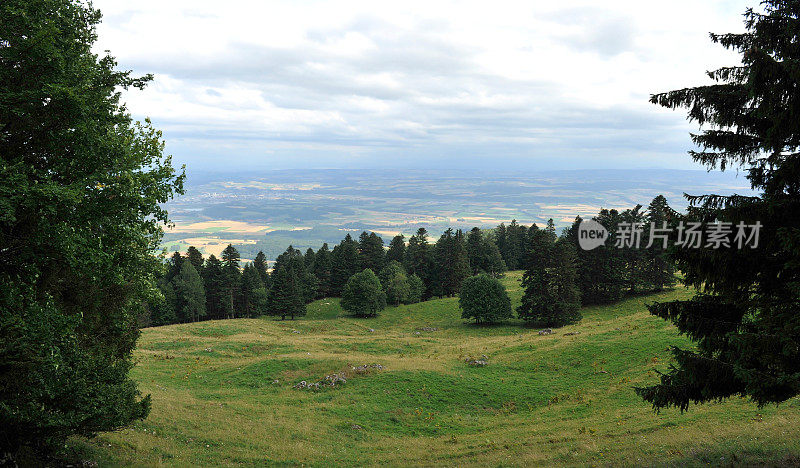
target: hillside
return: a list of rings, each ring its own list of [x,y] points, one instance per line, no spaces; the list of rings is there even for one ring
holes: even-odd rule
[[[656,381],[656,370],[665,370],[669,361],[668,345],[685,342],[670,325],[646,313],[645,303],[690,295],[690,291],[681,289],[653,296],[630,299],[614,306],[583,308],[584,321],[543,336],[517,323],[481,328],[462,322],[455,297],[385,310],[377,319],[345,318],[336,300],[316,301],[304,320],[280,322],[271,318],[205,322],[145,329],[136,352],[138,363],[132,374],[144,393],[153,394],[153,409],[148,419],[118,433],[107,433],[91,441],[73,440],[74,449],[84,458],[101,460],[109,464],[166,465],[216,464],[277,465],[371,464],[378,465],[606,465],[697,465],[739,463],[798,463],[800,451],[800,401],[795,399],[780,407],[758,408],[743,399],[695,407],[683,415],[674,409],[657,414],[634,395],[631,387]],[[292,388],[299,381],[316,381],[341,370],[348,372],[346,385],[315,391]],[[517,271],[503,279],[516,305],[521,297]],[[376,363],[386,368],[352,376],[352,366]],[[487,367],[468,367],[465,357],[489,356]]]

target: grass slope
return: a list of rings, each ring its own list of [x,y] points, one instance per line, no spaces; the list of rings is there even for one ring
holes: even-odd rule
[[[476,327],[462,322],[455,297],[387,309],[376,319],[346,318],[334,299],[314,302],[305,320],[281,322],[271,318],[217,321],[144,329],[136,354],[138,365],[132,373],[143,392],[154,396],[151,417],[123,431],[103,434],[92,441],[72,440],[73,449],[86,458],[99,459],[106,464],[167,465],[363,465],[608,465],[797,464],[800,451],[800,400],[760,410],[743,399],[699,406],[682,415],[674,409],[656,414],[632,393],[632,386],[653,383],[669,363],[668,345],[687,342],[670,325],[646,313],[645,303],[692,295],[683,289],[648,297],[634,298],[612,306],[583,308],[584,321],[544,337],[516,322],[494,327]],[[316,381],[333,372],[368,363],[383,364],[386,370],[349,378],[345,386],[316,392],[291,388],[301,380]],[[519,273],[511,273],[504,279],[515,306],[520,301]],[[464,357],[489,355],[488,367],[467,367]],[[438,331],[417,331],[422,327],[436,327]]]

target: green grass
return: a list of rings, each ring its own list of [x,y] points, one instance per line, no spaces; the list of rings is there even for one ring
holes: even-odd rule
[[[148,419],[118,432],[102,434],[94,440],[72,439],[71,448],[85,458],[100,460],[102,465],[393,465],[438,465],[510,466],[545,465],[646,465],[691,466],[730,464],[797,464],[800,460],[800,400],[761,410],[742,398],[693,407],[685,414],[670,409],[657,414],[634,394],[631,387],[653,383],[669,363],[668,345],[688,343],[671,325],[649,315],[644,306],[651,301],[691,297],[691,291],[681,289],[647,297],[636,297],[612,306],[583,308],[584,320],[545,337],[515,321],[491,327],[476,327],[461,320],[455,297],[387,309],[376,319],[348,318],[335,299],[314,302],[303,320],[281,322],[271,318],[205,322],[146,329],[140,339],[133,376],[144,393],[153,394],[153,409]],[[331,373],[370,363],[383,364],[386,370],[348,377],[345,386],[315,392],[291,388],[299,380],[316,381]],[[510,273],[504,280],[515,305],[520,301],[519,273]],[[488,367],[468,367],[464,357],[489,355]],[[419,331],[420,327],[436,327],[437,331]]]

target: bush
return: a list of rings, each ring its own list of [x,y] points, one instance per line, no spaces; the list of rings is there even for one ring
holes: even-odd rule
[[[463,280],[459,301],[459,305],[462,310],[462,318],[474,319],[476,323],[492,323],[507,319],[512,317],[511,302],[502,283],[497,279],[485,274],[480,274]]]
[[[371,269],[366,269],[361,272],[354,275],[347,281],[342,292],[341,307],[356,316],[365,317],[376,316],[379,311],[384,309],[386,305],[386,295],[382,289],[380,281]]]

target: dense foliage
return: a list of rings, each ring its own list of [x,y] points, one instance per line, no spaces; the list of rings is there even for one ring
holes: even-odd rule
[[[737,395],[750,397],[760,405],[784,401],[800,394],[800,316],[797,309],[800,296],[800,104],[800,43],[800,0],[769,0],[762,2],[763,14],[749,9],[745,14],[746,33],[737,34],[711,34],[711,40],[741,54],[742,65],[707,72],[715,84],[654,95],[651,102],[668,108],[687,107],[689,118],[705,129],[691,138],[700,149],[690,153],[694,160],[711,168],[744,167],[753,189],[760,191],[759,197],[709,195],[689,198],[691,207],[682,222],[731,223],[727,226],[762,224],[758,246],[737,248],[736,229],[725,238],[730,247],[694,249],[673,249],[673,255],[688,284],[703,291],[695,299],[651,305],[651,313],[670,321],[696,342],[696,348],[672,350],[677,363],[654,385],[636,390],[657,408],[676,406],[683,410],[691,403],[717,400]]]
[[[511,303],[504,286],[498,279],[484,273],[464,279],[459,296],[459,305],[462,310],[462,318],[473,319],[479,324],[489,324],[498,322],[512,317],[512,310]]]
[[[373,317],[386,306],[386,295],[378,278],[371,269],[366,269],[350,277],[343,290],[342,294],[341,305],[344,310],[349,312],[356,316],[363,317]]]
[[[168,217],[160,205],[182,191],[183,175],[177,175],[168,157],[163,157],[161,135],[148,123],[134,123],[119,100],[121,89],[144,87],[149,78],[135,78],[117,69],[114,58],[92,53],[100,13],[85,4],[62,0],[5,0],[0,3],[0,225],[0,445],[0,454],[13,456],[24,446],[42,453],[63,446],[64,439],[73,434],[90,436],[100,431],[114,430],[148,414],[150,397],[142,398],[128,373],[133,364],[131,353],[139,334],[136,319],[146,298],[153,295],[153,271],[158,268],[155,252]],[[199,297],[186,293],[193,301],[183,303],[183,312],[199,315]],[[198,284],[188,267],[180,281],[189,289]]]

